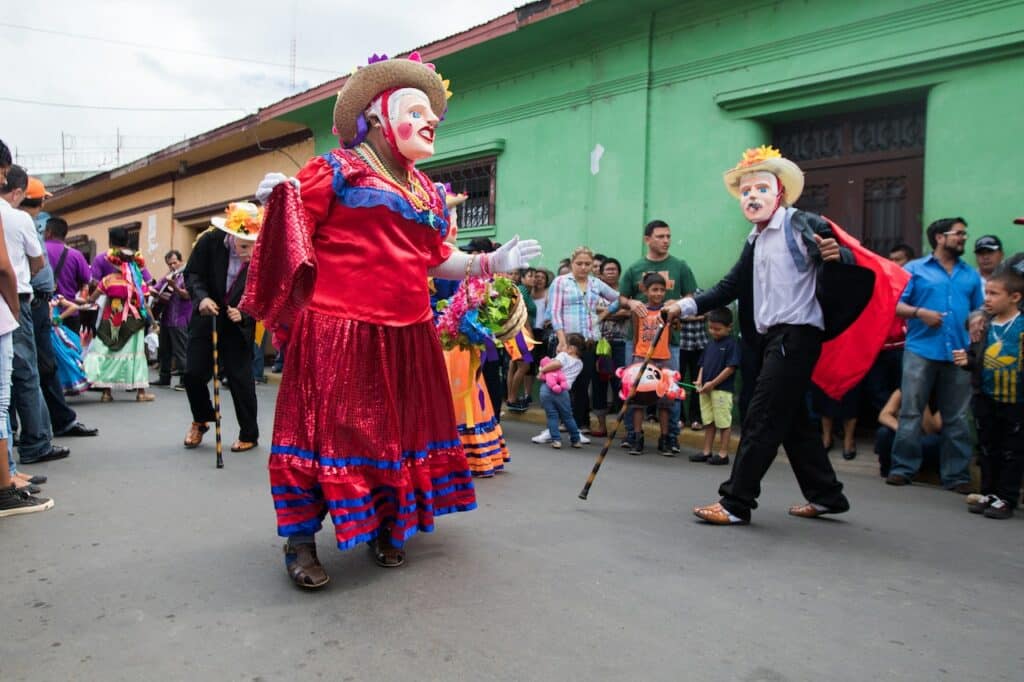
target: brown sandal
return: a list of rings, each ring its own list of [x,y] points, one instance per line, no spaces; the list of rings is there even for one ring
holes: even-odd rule
[[[136,402],[150,402],[154,401],[156,396],[150,393],[142,393],[136,395]]]
[[[387,534],[389,532],[382,528],[379,536],[369,542],[370,551],[377,565],[384,568],[396,568],[402,566],[405,561],[405,551],[394,546],[391,542]]]
[[[713,525],[746,525],[750,521],[741,518],[733,519],[728,511],[719,503],[715,503],[710,505],[694,507],[693,512],[697,517],[706,522]]]
[[[100,402],[106,403],[113,402],[113,397],[111,391],[104,391],[101,395]]]
[[[242,452],[250,450],[256,448],[258,444],[256,441],[248,442],[249,441],[236,440],[230,448],[232,452]]]
[[[293,546],[286,543],[284,548],[286,567],[289,576],[296,586],[306,589],[317,589],[327,584],[330,579],[317,557],[315,545],[306,543]]]
[[[202,441],[204,435],[209,429],[206,423],[193,422],[190,427],[188,432],[184,440],[184,447],[188,449],[193,449],[199,446]]]

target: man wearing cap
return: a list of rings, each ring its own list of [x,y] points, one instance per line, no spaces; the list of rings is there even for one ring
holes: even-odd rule
[[[7,173],[6,184],[0,190],[0,213],[4,226],[4,235],[9,256],[18,279],[19,325],[13,334],[14,356],[12,376],[12,414],[16,413],[19,419],[19,460],[23,464],[66,458],[70,453],[69,449],[52,443],[53,430],[40,382],[36,342],[33,323],[32,278],[45,267],[45,258],[32,218],[25,212],[18,209],[24,199],[28,184],[28,175],[21,166],[13,165]]]
[[[841,229],[817,215],[792,208],[803,189],[803,171],[773,148],[764,146],[746,151],[739,164],[724,174],[727,190],[739,200],[745,218],[754,224],[738,261],[720,282],[702,294],[669,305],[670,313],[691,317],[739,299],[740,328],[747,343],[758,349],[759,371],[743,380],[756,382],[743,422],[743,434],[730,479],[720,486],[720,502],[695,508],[693,513],[708,524],[727,525],[748,523],[760,492],[760,482],[782,444],[807,502],[788,509],[791,515],[808,518],[844,512],[850,508],[819,436],[809,420],[804,398],[812,380],[836,398],[862,378],[884,340],[886,326],[879,321],[892,319],[897,292],[886,291],[889,276],[881,261],[847,237],[840,245]],[[830,339],[833,345],[826,356],[823,344]],[[868,306],[874,297],[878,310]]]
[[[54,435],[60,437],[96,436],[99,429],[89,427],[78,421],[76,412],[67,404],[57,370],[57,363],[50,332],[52,324],[49,305],[56,289],[55,271],[49,261],[49,250],[46,244],[45,230],[50,215],[43,210],[44,201],[52,195],[38,178],[29,177],[26,196],[19,207],[31,216],[35,224],[37,236],[44,249],[44,265],[30,280],[34,295],[31,302],[34,339],[36,345],[39,379]]]
[[[188,323],[185,373],[182,378],[193,419],[183,445],[189,449],[197,447],[216,416],[207,385],[213,376],[213,330],[218,332],[218,369],[227,377],[240,430],[238,439],[230,447],[234,453],[256,448],[259,436],[255,387],[251,366],[255,319],[239,310],[238,306],[246,285],[252,252],[262,220],[262,212],[250,201],[229,204],[225,215],[211,218],[212,227],[198,238],[183,273],[194,310]]]
[[[257,200],[266,202],[266,220],[255,252],[242,308],[265,322],[278,338],[288,335],[288,351],[277,404],[269,469],[279,534],[288,539],[284,549],[287,572],[297,586],[317,589],[329,581],[316,556],[315,534],[329,513],[338,547],[344,550],[368,542],[373,560],[383,568],[404,565],[406,541],[417,532],[432,532],[438,515],[475,509],[476,501],[471,475],[456,426],[447,373],[429,301],[428,276],[449,279],[519,270],[541,251],[536,241],[513,238],[490,254],[464,254],[444,242],[450,228],[444,188],[431,182],[414,164],[434,154],[434,133],[447,107],[447,83],[414,52],[407,58],[374,57],[348,77],[334,105],[334,126],[343,146],[309,161],[292,182],[280,174],[268,174],[256,192]]]
[[[1003,247],[1000,239],[994,235],[984,235],[976,240],[974,246],[975,257],[978,271],[982,278],[985,282],[1002,262],[1004,257]]]
[[[945,488],[963,494],[970,493],[970,474],[968,468],[972,445],[967,415],[972,392],[970,375],[953,364],[953,351],[969,348],[967,321],[971,312],[980,308],[984,300],[984,286],[980,275],[962,259],[968,234],[966,221],[960,217],[939,219],[928,226],[926,236],[934,252],[905,265],[911,276],[896,313],[908,320],[901,387],[902,395],[899,423],[892,450],[892,465],[885,483],[896,486],[909,485],[923,463],[919,435],[922,415],[934,390],[937,402],[937,411],[942,417],[940,464],[940,479]]]

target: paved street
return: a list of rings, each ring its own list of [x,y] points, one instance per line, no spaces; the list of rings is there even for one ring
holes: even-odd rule
[[[32,469],[51,476],[45,491],[57,500],[53,511],[0,521],[4,552],[0,597],[5,623],[0,641],[0,680],[19,680],[599,680],[712,680],[758,682],[821,680],[1024,680],[1024,517],[1001,523],[967,514],[960,497],[931,487],[890,488],[862,467],[842,474],[854,509],[836,520],[810,521],[787,517],[786,506],[801,497],[784,461],[770,471],[753,526],[727,529],[702,526],[689,512],[691,505],[712,500],[725,470],[650,454],[639,458],[613,451],[586,502],[576,499],[598,449],[554,451],[528,442],[538,427],[520,422],[506,426],[514,457],[507,474],[478,482],[479,511],[439,518],[438,532],[411,540],[407,567],[391,571],[375,567],[364,549],[339,553],[327,532],[320,535],[320,555],[333,581],[322,593],[300,593],[286,578],[264,471],[275,387],[258,387],[264,446],[254,454],[225,454],[226,469],[215,470],[212,431],[202,449],[185,452],[180,444],[189,421],[184,394],[159,389],[156,403],[137,404],[124,392],[113,405],[100,405],[97,393],[75,401],[84,422],[101,427],[100,438],[69,440],[72,458]],[[225,395],[227,444],[237,435],[229,396]]]

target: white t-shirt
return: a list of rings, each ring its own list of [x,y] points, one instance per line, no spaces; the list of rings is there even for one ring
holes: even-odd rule
[[[562,365],[562,372],[571,388],[577,378],[581,374],[583,367],[582,359],[574,357],[563,351],[556,354],[554,359]]]
[[[5,239],[9,258],[17,278],[19,294],[32,293],[30,265],[28,259],[41,256],[43,252],[39,241],[34,222],[28,213],[14,208],[4,199],[0,199],[0,219],[2,219]]]
[[[534,327],[540,329],[544,328],[544,323],[547,319],[547,297],[546,292],[544,296],[540,298],[533,298],[536,310]]]

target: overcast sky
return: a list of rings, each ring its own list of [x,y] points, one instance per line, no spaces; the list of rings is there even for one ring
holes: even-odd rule
[[[208,0],[79,2],[70,0],[43,0],[38,3],[6,3],[0,13],[0,36],[8,65],[0,85],[0,135],[31,173],[73,170],[114,167],[117,133],[123,137],[120,164],[243,116],[280,99],[346,73],[374,52],[399,53],[477,25],[524,4],[527,0],[354,1],[292,0]],[[293,24],[297,38],[295,88],[291,89],[290,49]],[[96,108],[67,108],[11,101],[25,100]],[[163,109],[172,111],[114,110],[97,108]]]

